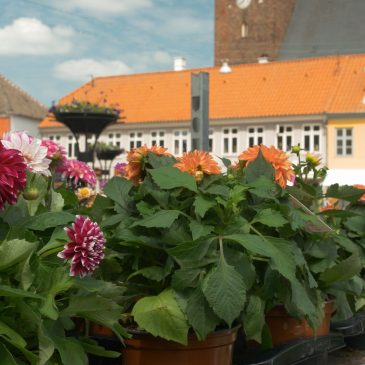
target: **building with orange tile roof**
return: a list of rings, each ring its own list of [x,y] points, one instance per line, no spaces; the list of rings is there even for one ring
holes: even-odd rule
[[[221,73],[219,67],[105,77],[99,77],[83,85],[60,100],[60,104],[70,102],[73,98],[93,102],[106,102],[114,105],[118,103],[123,110],[124,121],[110,127],[101,135],[101,140],[108,143],[117,144],[126,149],[143,144],[162,144],[177,156],[190,148],[191,90],[191,74],[203,71],[208,72],[210,80],[209,110],[210,126],[210,145],[214,154],[233,159],[243,150],[253,144],[262,143],[276,146],[290,152],[291,146],[298,143],[308,151],[320,153],[329,167],[336,166],[337,154],[328,155],[336,141],[327,139],[327,126],[335,118],[354,118],[364,124],[365,116],[364,96],[365,92],[365,54],[359,55],[332,56],[291,61],[277,61],[268,63],[233,65],[231,73]],[[40,123],[42,135],[58,139],[68,150],[70,155],[74,155],[74,138],[64,126],[49,116]],[[365,166],[358,166],[365,170]]]

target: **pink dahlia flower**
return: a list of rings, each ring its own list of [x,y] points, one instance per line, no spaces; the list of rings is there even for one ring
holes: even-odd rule
[[[62,164],[57,167],[57,172],[59,173],[64,177],[69,179],[73,179],[73,180],[76,185],[80,181],[88,184],[91,186],[95,186],[96,182],[96,177],[95,173],[92,168],[91,168],[85,163],[81,161],[77,160],[65,160]]]
[[[127,164],[125,163],[117,163],[114,168],[114,174],[117,176],[125,176],[126,172],[126,168]]]
[[[21,154],[26,164],[29,171],[42,174],[46,176],[50,176],[51,175],[49,167],[51,161],[47,157],[47,147],[41,146],[41,140],[30,136],[25,132],[18,131],[16,132],[11,132],[5,135],[2,141],[1,141],[5,148],[10,149],[14,149],[18,150]]]
[[[65,245],[63,251],[59,252],[57,256],[66,260],[71,260],[70,275],[84,277],[93,273],[104,257],[105,240],[103,234],[98,225],[98,224],[83,216],[76,216],[75,222],[73,223],[71,228],[67,227],[65,230],[71,242]]]
[[[8,202],[10,204],[16,204],[19,193],[25,188],[26,182],[26,165],[22,157],[18,151],[13,149],[7,149],[0,143],[0,209],[3,209],[5,202]]]
[[[51,159],[53,161],[60,161],[66,159],[66,151],[64,147],[50,139],[43,139],[41,142],[41,146],[46,147],[47,147],[47,158]]]

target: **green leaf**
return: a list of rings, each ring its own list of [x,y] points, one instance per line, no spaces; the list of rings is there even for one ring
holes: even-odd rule
[[[61,194],[52,190],[50,211],[53,212],[61,212],[64,206],[64,200]]]
[[[97,342],[90,339],[86,339],[82,338],[84,339],[79,339],[79,341],[82,346],[86,352],[100,357],[107,358],[117,358],[121,356],[121,352],[107,350],[103,347],[97,344]]]
[[[333,198],[342,199],[353,203],[357,202],[360,197],[364,194],[365,194],[365,190],[359,189],[352,186],[346,185],[339,186],[339,184],[334,184],[330,186],[327,189],[325,196]]]
[[[168,254],[174,257],[180,264],[191,261],[196,260],[201,260],[207,253],[209,249],[212,242],[212,239],[209,240],[197,241],[192,242],[192,241],[180,244],[173,248],[167,250]]]
[[[180,213],[179,211],[175,210],[160,210],[151,216],[141,219],[132,224],[131,227],[141,226],[149,228],[155,227],[158,228],[169,228],[178,217]]]
[[[123,207],[125,207],[126,203],[129,199],[128,195],[133,186],[133,183],[123,178],[117,177],[113,177],[107,184],[104,188],[103,190],[106,195],[111,199],[116,202]]]
[[[350,256],[350,257],[336,265],[326,270],[320,274],[320,280],[328,285],[332,284],[336,282],[343,281],[350,279],[361,271],[362,268],[361,261],[358,255],[354,254]]]
[[[214,195],[217,195],[227,199],[229,198],[231,191],[227,186],[221,185],[214,185],[210,186],[206,189],[203,191],[206,193]]]
[[[2,322],[0,322],[0,336],[4,338],[9,341],[10,341],[18,346],[25,348],[27,344],[23,337],[12,329],[9,326]]]
[[[18,365],[18,364],[15,360],[12,355],[6,347],[1,342],[0,344],[0,354],[1,364],[4,365]]]
[[[4,270],[21,262],[26,260],[30,255],[37,248],[38,242],[29,242],[25,240],[14,239],[10,241],[5,241],[0,244],[0,271]]]
[[[193,205],[194,205],[195,210],[196,214],[203,218],[208,210],[216,205],[215,201],[210,200],[199,195],[199,196],[196,197]]]
[[[349,230],[361,236],[365,235],[365,221],[364,217],[359,216],[357,217],[352,217],[348,219],[344,222],[345,227]]]
[[[201,288],[197,288],[189,297],[187,301],[186,311],[189,323],[195,331],[198,339],[200,341],[204,340],[208,334],[212,333],[220,322],[220,320],[210,307],[201,290]]]
[[[32,293],[21,289],[13,288],[9,286],[5,285],[0,285],[0,296],[9,297],[18,297],[20,298],[25,297],[37,299],[44,299],[43,297],[37,294]]]
[[[55,345],[55,347],[59,353],[63,364],[82,365],[88,365],[88,359],[86,354],[82,346],[76,339],[72,338],[68,338],[53,336],[51,338]]]
[[[247,168],[246,169],[246,175],[245,175],[247,183],[250,184],[254,182],[263,176],[272,181],[274,180],[274,169],[271,164],[266,161],[263,157],[261,151],[260,151],[256,159],[248,164]]]
[[[53,353],[54,353],[55,347],[54,343],[47,332],[48,331],[44,328],[43,321],[41,322],[39,326],[38,332],[39,348],[39,365],[46,365],[48,360],[52,357]]]
[[[38,215],[32,218],[26,226],[27,228],[32,230],[43,231],[49,228],[60,226],[64,226],[69,223],[74,221],[75,217],[73,214],[66,212],[47,212]]]
[[[241,275],[235,270],[233,266],[228,265],[222,257],[217,267],[213,268],[204,279],[202,287],[203,292],[207,300],[214,311],[214,312],[230,326],[234,320],[238,317],[241,311],[243,310],[246,298],[246,289]]]
[[[163,166],[172,166],[175,162],[176,164],[176,160],[175,158],[170,156],[158,155],[154,153],[150,152],[148,154],[148,163],[155,169],[159,168]]]
[[[82,296],[71,296],[68,307],[62,311],[62,315],[75,316],[80,316],[88,319],[94,322],[105,326],[113,330],[115,334],[119,336],[119,337],[125,335],[119,324],[119,320],[122,312],[122,308],[112,300],[107,298],[101,297],[94,293],[91,294]]]
[[[183,290],[184,289],[188,287],[196,287],[198,280],[199,276],[202,271],[201,269],[194,269],[188,268],[186,269],[179,269],[174,271],[171,284],[173,288],[177,291]]]
[[[156,296],[144,297],[137,302],[133,308],[132,315],[139,326],[154,336],[158,336],[167,340],[171,340],[187,346],[187,337],[189,326],[184,314],[179,307],[173,292],[172,290],[166,290]]]
[[[189,226],[192,233],[192,236],[194,241],[202,237],[208,236],[214,229],[214,227],[209,225],[204,225],[194,220],[190,222]]]
[[[253,340],[261,344],[261,338],[262,330],[265,324],[265,302],[261,300],[258,296],[251,295],[248,301],[243,322],[244,323],[243,327],[246,335],[248,339]]]
[[[252,253],[255,254],[270,258],[270,264],[273,269],[276,270],[289,280],[294,280],[296,268],[295,259],[294,255],[290,247],[290,243],[287,241],[270,237],[262,237],[250,234],[242,234],[238,235],[229,235],[224,237],[225,239],[234,241],[242,245],[246,249]]]
[[[149,169],[148,171],[151,175],[155,183],[162,189],[166,189],[166,190],[183,187],[195,192],[197,192],[196,182],[193,176],[186,172],[183,172],[178,169],[171,166],[165,166],[155,169]]]
[[[155,266],[151,266],[138,270],[131,274],[128,278],[128,280],[135,276],[141,275],[148,279],[153,280],[158,282],[163,280],[168,274],[164,268],[163,267]]]
[[[252,181],[249,185],[249,191],[253,194],[259,197],[264,198],[272,199],[275,195],[277,191],[277,187],[272,178],[268,178],[265,176],[259,176],[257,180]]]
[[[269,208],[268,209],[264,209],[258,212],[251,223],[254,223],[258,222],[270,227],[281,227],[287,223],[289,222],[277,211]]]

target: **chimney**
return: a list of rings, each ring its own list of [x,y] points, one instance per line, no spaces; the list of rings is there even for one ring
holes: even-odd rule
[[[226,59],[222,60],[222,65],[219,71],[219,72],[224,74],[231,73],[232,71],[231,67],[229,66],[228,61],[229,60]]]
[[[269,56],[266,54],[262,54],[261,56],[257,58],[257,62],[260,64],[270,63],[269,62]]]
[[[174,60],[174,71],[181,71],[185,70],[186,66],[186,59],[183,57],[175,57]]]

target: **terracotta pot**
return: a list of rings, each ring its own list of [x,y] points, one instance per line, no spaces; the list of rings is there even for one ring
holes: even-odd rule
[[[326,301],[324,310],[325,316],[321,325],[315,330],[313,330],[305,319],[299,320],[294,318],[289,315],[283,306],[275,306],[266,316],[266,321],[271,333],[273,344],[276,345],[302,338],[305,338],[317,336],[324,336],[329,334],[331,317],[333,310],[333,301],[327,303]]]
[[[102,325],[91,322],[90,325],[89,334],[92,336],[98,336],[103,337],[114,338],[116,337],[113,332],[109,328],[105,327]]]
[[[187,347],[171,341],[166,340],[147,334],[135,334],[132,339],[126,339],[125,342],[126,347],[122,350],[123,365],[231,365],[234,343],[237,336],[238,327],[231,329],[218,331],[207,336],[206,340],[199,342],[195,336],[189,336]]]

